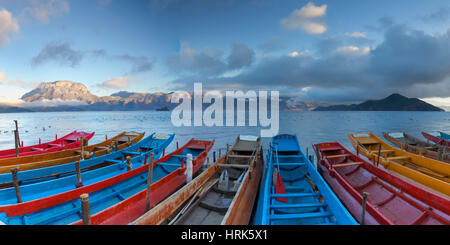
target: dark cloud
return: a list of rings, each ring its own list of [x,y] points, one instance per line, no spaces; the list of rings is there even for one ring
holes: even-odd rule
[[[236,70],[248,66],[252,63],[254,55],[254,51],[250,49],[245,45],[236,43],[232,44],[231,52],[225,60],[222,57],[222,52],[215,49],[207,49],[203,51],[197,51],[190,48],[189,43],[182,43],[180,52],[171,55],[167,58],[166,63],[168,67],[171,71],[179,73],[181,72],[187,75],[202,75],[208,77],[212,77],[220,75],[228,71]]]
[[[32,59],[32,65],[40,65],[52,61],[58,62],[62,65],[67,65],[71,67],[74,67],[78,65],[84,57],[83,52],[76,51],[71,48],[70,44],[66,42],[62,43],[52,42],[54,43],[49,43],[41,50],[39,54]]]
[[[246,66],[247,66],[251,65],[254,56],[254,52],[245,45],[243,44],[234,43],[233,45],[232,43],[232,49],[230,54],[227,59],[228,63],[228,68],[231,70],[240,69]]]
[[[153,67],[153,63],[145,56],[134,56],[126,54],[117,55],[109,54],[106,50],[102,49],[95,50],[85,51],[74,50],[69,43],[65,42],[60,43],[56,42],[53,42],[46,45],[40,52],[37,56],[32,59],[31,63],[35,66],[43,64],[49,62],[59,62],[63,66],[67,66],[74,67],[78,66],[81,61],[86,57],[103,58],[103,59],[123,61],[131,65],[131,69],[128,73],[139,73],[144,72],[151,71]]]
[[[294,56],[285,55],[281,56],[268,56],[258,61],[257,65],[245,70],[234,77],[222,77],[204,78],[196,77],[196,81],[202,81],[212,87],[222,87],[226,88],[229,84],[238,85],[242,88],[263,89],[291,88],[291,93],[301,93],[303,99],[322,101],[356,101],[383,97],[395,92],[413,97],[447,97],[450,93],[450,29],[444,33],[432,35],[400,25],[394,25],[384,31],[384,41],[374,47],[362,45],[353,45],[341,38],[333,38],[325,39],[318,45],[319,55],[311,55],[307,54]],[[179,86],[190,84],[191,80],[182,78],[173,82]]]

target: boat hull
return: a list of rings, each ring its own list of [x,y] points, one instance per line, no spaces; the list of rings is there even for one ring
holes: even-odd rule
[[[450,195],[450,165],[446,163],[427,158],[407,152],[389,145],[372,133],[364,133],[356,136],[353,134],[349,134],[348,137],[352,145],[356,151],[365,156],[374,163],[378,163],[388,170],[396,172],[410,179],[448,196]],[[381,148],[380,157],[378,157],[378,152]]]
[[[66,149],[71,149],[80,147],[80,139],[82,136],[86,140],[86,144],[94,136],[95,132],[92,133],[80,132],[75,131],[63,137],[50,142],[30,146],[22,147],[18,148],[19,157],[24,156],[36,155],[53,152],[60,151]],[[15,149],[4,150],[0,151],[0,159],[13,158],[17,157]]]
[[[359,223],[362,223],[363,199],[363,192],[369,193],[366,205],[364,224],[376,225],[379,224],[383,225],[432,224],[430,225],[442,224],[447,225],[450,221],[450,199],[434,194],[406,181],[405,181],[370,163],[349,151],[337,142],[314,144],[317,150],[320,168],[322,175],[341,200]]]

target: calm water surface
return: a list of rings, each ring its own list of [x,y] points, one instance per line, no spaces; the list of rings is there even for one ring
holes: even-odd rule
[[[123,131],[145,131],[147,136],[153,132],[162,133],[176,133],[175,141],[167,148],[169,152],[176,148],[176,140],[182,145],[193,137],[200,139],[216,139],[213,150],[218,151],[219,148],[225,149],[227,143],[232,145],[238,134],[260,135],[260,128],[256,127],[174,127],[170,120],[171,112],[141,111],[121,112],[57,112],[0,114],[0,149],[14,148],[14,139],[12,131],[15,127],[13,120],[19,120],[20,139],[27,145],[37,144],[40,136],[42,143],[54,139],[56,134],[60,137],[74,130],[95,131],[95,135],[89,144],[97,143],[104,140],[106,135],[111,137]],[[450,112],[280,112],[280,128],[279,133],[297,134],[304,152],[308,147],[311,154],[311,144],[329,141],[338,141],[348,148],[353,150],[347,138],[347,134],[352,132],[371,131],[381,137],[381,132],[395,132],[404,131],[422,139],[420,131],[441,131],[450,132]],[[263,138],[263,143],[266,150],[270,138]]]

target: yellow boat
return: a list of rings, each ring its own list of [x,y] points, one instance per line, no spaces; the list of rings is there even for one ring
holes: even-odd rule
[[[9,173],[14,168],[19,168],[19,171],[23,171],[54,166],[79,161],[82,159],[88,159],[94,156],[97,157],[110,153],[113,149],[118,150],[125,148],[140,141],[144,137],[145,133],[131,132],[123,132],[114,137],[97,144],[83,147],[83,154],[81,148],[72,149],[42,154],[5,159],[0,159],[0,174]]]
[[[450,196],[450,165],[444,162],[424,157],[421,152],[417,155],[404,150],[402,144],[401,149],[393,147],[382,140],[372,133],[357,133],[355,134],[349,134],[348,137],[351,143],[356,150],[358,155],[360,153],[370,159],[375,164],[380,164],[387,169],[398,173],[406,177],[444,194]]]

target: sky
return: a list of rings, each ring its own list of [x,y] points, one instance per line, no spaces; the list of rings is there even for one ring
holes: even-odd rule
[[[409,97],[418,97],[436,105],[450,108],[450,4],[448,0],[383,0],[371,1],[349,0],[311,1],[291,0],[43,0],[0,0],[0,101],[13,101],[43,82],[66,80],[84,83],[93,94],[101,96],[124,90],[135,92],[146,92],[192,90],[194,82],[202,82],[205,89],[236,90],[278,90],[283,95],[297,96],[298,100],[331,103],[347,103],[385,97],[393,93],[399,93]]]

